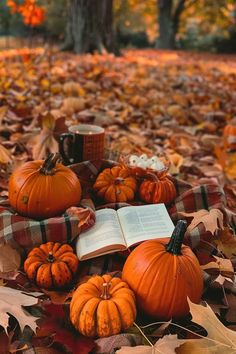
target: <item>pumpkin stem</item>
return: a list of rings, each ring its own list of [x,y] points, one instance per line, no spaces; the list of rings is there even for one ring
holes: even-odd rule
[[[53,171],[57,162],[60,158],[60,154],[58,153],[51,153],[45,160],[43,164],[40,169],[40,172],[45,175],[51,175],[55,172]]]
[[[117,177],[114,182],[115,186],[116,185],[120,184],[124,182],[124,178],[120,177]]]
[[[54,261],[53,253],[51,250],[48,255],[47,261],[51,263]]]
[[[179,220],[176,225],[169,242],[166,246],[166,251],[171,253],[175,255],[179,255],[181,254],[181,250],[182,244],[187,227],[187,222],[184,220]]]
[[[103,288],[102,293],[100,297],[105,300],[106,300],[111,298],[111,296],[109,292],[109,288],[111,284],[112,283],[103,283]]]

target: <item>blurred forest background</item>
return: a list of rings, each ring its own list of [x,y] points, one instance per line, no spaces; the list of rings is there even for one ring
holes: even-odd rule
[[[113,32],[112,44],[116,43],[116,48],[108,51],[114,51],[118,48],[152,48],[203,51],[218,53],[231,53],[236,52],[236,0],[149,0],[145,1],[137,0],[91,0],[87,1],[79,0],[48,0],[28,1],[28,4],[33,3],[42,10],[38,12],[38,20],[28,19],[14,9],[16,3],[18,7],[26,1],[20,0],[16,1],[6,0],[0,0],[0,49],[22,46],[27,38],[31,37],[31,45],[48,42],[58,44],[66,49],[73,49],[78,53],[90,50],[81,49],[80,44],[74,45],[68,42],[68,32],[75,21],[72,17],[76,14],[75,8],[82,9],[83,3],[91,4],[96,10],[93,18],[90,11],[90,21],[94,18],[96,29],[102,16],[99,12],[101,7],[106,10],[105,37],[111,25]],[[78,24],[75,33],[79,33]],[[86,17],[86,12],[82,15]]]

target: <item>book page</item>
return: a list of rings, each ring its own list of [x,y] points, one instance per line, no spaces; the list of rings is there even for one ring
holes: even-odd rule
[[[122,208],[117,211],[123,231],[124,236],[128,247],[135,244],[145,240],[166,237],[170,237],[174,229],[174,225],[170,217],[164,204],[149,204],[151,205],[131,206]]]
[[[122,231],[116,211],[112,209],[106,208],[107,209],[102,209],[95,212],[96,217],[96,221],[94,225],[86,231],[80,234],[76,243],[76,252],[79,258],[80,259],[87,255],[92,254],[90,258],[96,254],[97,256],[101,254],[98,250],[103,250],[103,255],[106,250],[103,249],[108,246],[114,245],[114,247],[108,247],[111,253],[113,249],[117,250],[121,249],[120,245],[126,246],[124,238]],[[124,247],[121,248],[124,249]]]

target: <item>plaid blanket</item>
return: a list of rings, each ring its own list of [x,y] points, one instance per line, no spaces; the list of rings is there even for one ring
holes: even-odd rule
[[[67,242],[73,245],[73,241],[78,237],[81,232],[93,225],[95,221],[94,208],[94,203],[97,209],[107,207],[117,209],[131,204],[123,203],[117,203],[103,204],[98,202],[91,188],[99,172],[105,168],[114,166],[115,162],[106,160],[100,160],[96,161],[88,161],[69,166],[79,176],[82,186],[83,194],[83,198],[79,207],[74,207],[70,208],[61,216],[39,221],[27,218],[16,214],[10,207],[7,200],[0,201],[0,244],[9,242],[13,245],[22,247],[25,251],[29,251],[31,248],[48,241]],[[209,210],[213,208],[218,208],[223,212],[225,219],[225,223],[229,224],[234,229],[236,225],[236,214],[228,209],[224,192],[222,188],[218,185],[213,183],[200,185],[193,187],[189,184],[177,178],[171,177],[175,185],[177,192],[177,196],[173,203],[167,207],[169,213],[174,223],[182,217],[179,212],[194,212],[203,209]],[[91,264],[91,268],[87,273],[101,273],[107,270],[116,270],[115,261],[115,255],[109,255],[88,261],[83,264]],[[212,235],[206,231],[202,223],[190,233],[186,233],[185,238],[185,243],[189,244],[193,249],[199,246],[202,240],[211,241]],[[141,204],[137,199],[133,204]]]

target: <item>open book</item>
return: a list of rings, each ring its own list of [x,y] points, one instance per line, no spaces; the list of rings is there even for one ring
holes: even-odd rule
[[[90,229],[80,234],[78,239],[76,242],[76,252],[79,259],[84,260],[110,253],[118,251],[122,251],[143,241],[158,238],[163,238],[170,237],[174,229],[174,225],[170,217],[164,204],[149,204],[151,205],[131,206],[124,207],[117,210],[107,208],[96,211],[96,222]]]

